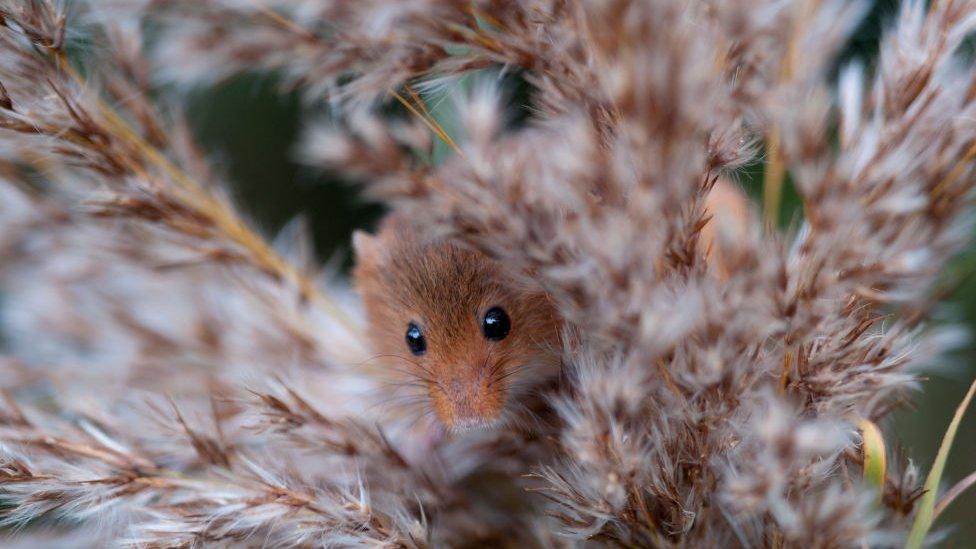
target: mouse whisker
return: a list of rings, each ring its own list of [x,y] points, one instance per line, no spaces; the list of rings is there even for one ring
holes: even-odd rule
[[[427,394],[423,387],[406,385],[399,385],[397,386],[393,386],[393,397],[396,398],[408,397],[425,398]]]
[[[359,363],[361,365],[374,360],[382,358],[395,358],[408,363],[416,367],[428,375],[433,376],[433,372],[428,368],[416,361],[397,354],[377,354]]]
[[[416,408],[427,405],[427,399],[422,395],[408,395],[394,396],[374,403],[367,407],[367,411],[374,411],[377,409],[384,409],[389,412],[393,412],[399,410],[404,410],[412,408]]]
[[[432,377],[428,377],[416,372],[395,367],[396,366],[391,366],[389,369],[394,372],[398,373],[409,378],[417,379],[427,383],[437,383]]]
[[[432,385],[442,391],[446,391],[440,381],[432,377],[428,377],[420,375],[418,373],[400,369],[393,368],[393,371],[405,376],[416,379],[428,385]]]
[[[400,388],[409,388],[425,390],[429,387],[425,384],[417,382],[388,382],[381,385],[385,388],[399,389]]]
[[[487,387],[491,387],[503,381],[519,374],[527,370],[528,368],[527,364],[523,364],[513,368],[506,372],[500,375],[496,376],[489,380]]]
[[[428,409],[421,413],[416,415],[413,420],[412,420],[406,425],[406,429],[409,430],[416,426],[419,422],[428,418],[432,417],[434,413],[432,409],[428,408]]]
[[[507,365],[505,360],[499,360],[493,365],[488,373],[488,376],[490,379],[495,377],[497,373],[501,370]]]

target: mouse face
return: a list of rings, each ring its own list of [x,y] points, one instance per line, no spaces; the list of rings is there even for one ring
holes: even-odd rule
[[[559,329],[550,300],[540,289],[529,290],[506,275],[501,265],[481,254],[449,243],[421,243],[404,231],[382,231],[377,237],[358,232],[353,239],[358,261],[353,276],[365,306],[370,339],[379,365],[394,381],[391,386],[416,397],[416,401],[450,430],[491,426],[503,418],[505,411],[511,409],[519,392],[558,372]]]

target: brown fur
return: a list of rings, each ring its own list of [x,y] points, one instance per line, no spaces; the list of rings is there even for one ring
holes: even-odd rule
[[[705,251],[707,261],[712,273],[722,280],[728,279],[730,266],[735,254],[735,244],[745,239],[752,222],[749,200],[743,190],[733,183],[724,179],[719,179],[706,197],[704,207],[710,221],[700,231],[700,248]]]
[[[386,220],[376,237],[358,231],[354,237],[357,265],[354,271],[354,283],[364,302],[369,325],[369,335],[378,363],[406,386],[421,387],[423,397],[442,424],[451,429],[490,425],[501,419],[515,392],[558,372],[559,324],[549,299],[540,288],[527,288],[506,274],[504,266],[477,252],[461,248],[448,242],[424,242],[404,223],[393,216]],[[482,320],[487,309],[500,305],[511,319],[511,332],[502,341],[488,341],[482,334]],[[411,321],[422,329],[427,341],[426,354],[413,356],[405,341],[405,333]]]

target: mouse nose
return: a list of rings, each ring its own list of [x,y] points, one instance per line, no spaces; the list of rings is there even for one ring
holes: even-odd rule
[[[482,376],[458,376],[443,382],[433,390],[432,398],[436,414],[446,426],[455,429],[467,429],[487,426],[494,422],[501,414],[504,402],[504,395],[499,391],[493,390]]]

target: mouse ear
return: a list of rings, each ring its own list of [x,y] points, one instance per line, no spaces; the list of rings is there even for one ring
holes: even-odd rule
[[[380,252],[381,244],[378,237],[369,234],[361,230],[354,230],[352,237],[352,242],[357,264],[361,265],[368,263],[376,263]]]

